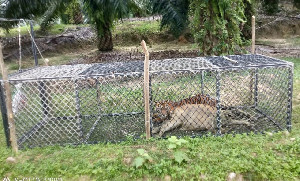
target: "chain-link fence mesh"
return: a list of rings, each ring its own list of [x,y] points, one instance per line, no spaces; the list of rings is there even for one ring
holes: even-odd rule
[[[238,56],[218,57],[206,57],[159,60],[151,61],[150,66],[150,90],[151,134],[155,137],[163,137],[171,135],[182,136],[197,136],[210,133],[218,135],[229,133],[240,133],[274,131],[290,129],[291,125],[291,109],[293,64],[276,59],[259,55],[242,55]],[[134,61],[132,62],[120,62],[104,64],[93,64],[69,65],[33,68],[10,76],[9,82],[12,88],[13,111],[19,148],[59,144],[75,144],[105,142],[117,142],[131,138],[139,138],[145,134],[143,86],[143,61]],[[8,127],[6,109],[4,102],[3,80],[1,85],[1,101],[3,117],[7,137],[9,131]]]

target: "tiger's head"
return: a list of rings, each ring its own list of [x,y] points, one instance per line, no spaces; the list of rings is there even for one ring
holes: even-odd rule
[[[161,102],[156,102],[155,105],[155,113],[153,115],[153,122],[157,122],[158,123],[162,122],[171,118],[171,114],[174,109],[173,103],[170,101],[165,101]]]

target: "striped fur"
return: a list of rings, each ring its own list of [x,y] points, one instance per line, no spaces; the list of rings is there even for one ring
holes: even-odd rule
[[[176,102],[174,101],[170,101],[170,100],[158,102],[155,104],[156,112],[153,116],[153,121],[156,122],[162,122],[162,121],[171,119],[171,115],[174,111],[176,108],[181,107],[185,105],[194,104],[200,104],[207,105],[211,107],[216,107],[216,100],[207,95],[199,94],[186,98]]]

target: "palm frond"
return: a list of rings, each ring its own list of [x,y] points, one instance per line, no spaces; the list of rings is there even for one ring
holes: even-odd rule
[[[2,17],[6,18],[21,19],[35,19],[38,17],[42,16],[49,6],[47,5],[52,1],[50,0],[10,0],[5,2],[5,5],[3,9],[3,13]],[[19,22],[2,22],[0,26],[8,30],[10,28],[18,23]]]
[[[111,28],[112,24],[113,24],[114,20],[122,18],[128,14],[129,12],[128,4],[129,0],[83,0],[84,8],[85,12],[86,11],[91,23],[96,24],[96,27],[99,34],[103,33],[105,27],[106,28]]]
[[[138,16],[138,17],[150,15],[152,13],[152,9],[151,4],[149,1],[150,0],[130,0],[132,1],[128,1],[129,14],[130,13],[134,15],[134,16]]]
[[[189,0],[151,0],[153,8],[153,13],[157,13],[162,15],[161,28],[165,27],[169,27],[171,31],[175,36],[179,36],[185,29],[187,27],[188,21]]]
[[[3,9],[3,14],[2,16],[6,18],[15,18],[32,19],[36,19],[40,17],[42,17],[42,21],[41,26],[44,27],[46,26],[61,13],[66,10],[67,5],[72,1],[70,0],[10,0],[5,2],[5,6]],[[10,28],[11,26],[15,25],[16,21],[11,23],[5,23],[4,27],[6,28]]]
[[[73,0],[55,0],[57,1],[53,1],[49,2],[49,7],[42,16],[41,27],[41,29],[45,29],[53,20],[57,18],[66,11],[66,10],[68,6],[72,1]]]

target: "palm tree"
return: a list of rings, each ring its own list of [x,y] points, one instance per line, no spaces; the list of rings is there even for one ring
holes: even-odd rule
[[[98,49],[101,51],[109,51],[113,49],[112,35],[111,31],[113,24],[114,20],[121,18],[129,13],[130,8],[137,8],[138,0],[81,0],[80,3],[82,6],[82,10],[84,10],[90,21],[95,27],[97,31],[98,41]],[[11,0],[6,3],[4,14],[4,17],[9,18],[21,18],[34,19],[41,18],[41,29],[44,30],[48,27],[51,22],[64,12],[67,8],[74,0],[15,0]]]
[[[98,43],[98,49],[102,51],[109,51],[113,49],[112,35],[111,31],[114,20],[122,18],[124,15],[128,14],[128,0],[83,0],[84,8],[85,12],[86,11],[90,18],[90,22],[94,24],[97,31]]]
[[[188,26],[189,21],[188,20],[188,14],[189,10],[190,0],[150,0],[153,8],[153,13],[156,13],[162,15],[161,28],[167,27],[169,28],[171,33],[177,37],[181,35],[183,32]]]

